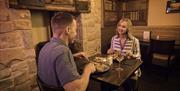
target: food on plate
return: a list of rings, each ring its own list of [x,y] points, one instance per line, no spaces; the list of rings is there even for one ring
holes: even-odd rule
[[[113,60],[120,62],[124,60],[124,57],[125,56],[121,55],[120,51],[116,51],[113,53],[115,54],[109,55],[113,57]]]
[[[95,62],[91,62],[95,65],[96,69],[96,71],[99,72],[104,72],[109,70],[110,66],[106,65],[102,63]]]

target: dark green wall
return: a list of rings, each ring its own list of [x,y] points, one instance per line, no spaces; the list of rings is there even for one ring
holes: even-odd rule
[[[109,49],[112,36],[114,36],[116,32],[116,26],[107,26],[109,27],[105,27],[101,29],[101,51],[104,55],[106,53],[107,49]]]

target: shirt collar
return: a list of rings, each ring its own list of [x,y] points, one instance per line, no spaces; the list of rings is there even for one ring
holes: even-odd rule
[[[63,40],[58,38],[52,37],[50,41],[52,42],[56,42],[60,44],[62,44],[66,46],[69,46],[67,45],[66,44]]]

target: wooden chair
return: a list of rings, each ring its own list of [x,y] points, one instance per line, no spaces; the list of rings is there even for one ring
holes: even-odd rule
[[[40,91],[63,91],[65,90],[61,87],[59,87],[51,86],[45,83],[39,78],[38,74],[37,73],[37,78],[36,78]],[[40,51],[42,48],[48,41],[42,41],[44,42],[40,42],[35,46],[36,60],[37,68],[38,68],[38,59]],[[38,70],[38,69],[37,69],[37,70]]]
[[[171,61],[173,61],[175,57],[173,54],[174,52],[175,40],[159,40],[151,39],[150,42],[150,59],[152,64],[158,65],[162,67],[166,67],[167,68],[166,72],[167,70],[167,77],[168,79],[170,69],[170,65]]]
[[[40,51],[42,48],[48,41],[44,41],[42,42],[38,42],[40,43],[36,44],[35,49],[36,58],[35,56],[36,61],[36,65],[38,65],[38,59]]]

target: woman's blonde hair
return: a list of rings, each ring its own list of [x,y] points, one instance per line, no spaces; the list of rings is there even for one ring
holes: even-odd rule
[[[126,23],[127,21],[127,29],[126,33],[127,37],[131,39],[131,35],[132,36],[130,32],[130,31],[132,27],[132,23],[130,19],[126,18],[121,18],[123,19],[119,20],[118,24],[125,21]]]
[[[119,20],[118,24],[120,22],[125,22],[123,21],[127,22],[127,29],[130,30],[132,26],[132,23],[130,19],[126,18],[121,18],[123,19]]]

